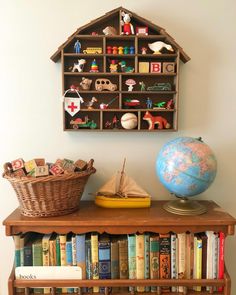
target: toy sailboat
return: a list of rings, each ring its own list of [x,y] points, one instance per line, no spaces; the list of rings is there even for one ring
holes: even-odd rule
[[[122,171],[112,176],[113,177],[101,187],[97,193],[95,199],[95,204],[101,207],[110,208],[146,208],[150,207],[151,203],[151,199],[147,192],[146,192],[130,177],[124,172],[125,164],[125,159],[122,170]]]

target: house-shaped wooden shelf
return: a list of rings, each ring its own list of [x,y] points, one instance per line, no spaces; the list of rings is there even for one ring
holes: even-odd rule
[[[65,43],[61,45],[51,58],[55,63],[61,58],[62,68],[62,93],[71,88],[66,95],[66,99],[63,104],[64,122],[64,130],[85,131],[145,131],[149,132],[156,131],[174,131],[178,129],[177,123],[178,113],[178,94],[179,66],[180,60],[185,63],[190,59],[184,51],[164,29],[124,8],[120,7],[107,13],[103,16],[78,29],[75,33],[71,35]],[[123,18],[123,13],[131,14],[131,23],[134,29],[134,34],[124,35],[124,26],[120,23]],[[160,54],[155,54],[147,45],[155,43],[156,47],[162,47],[160,41],[171,46],[172,51],[164,47],[160,50]],[[102,31],[108,27],[113,27],[116,31],[115,35],[107,35]],[[76,87],[84,102],[81,102],[79,111],[79,100],[76,93]],[[79,59],[79,69],[73,71],[74,64],[78,64]],[[82,60],[86,60],[85,64],[81,66]],[[87,86],[90,79],[91,86]],[[126,113],[132,113],[125,116]]]

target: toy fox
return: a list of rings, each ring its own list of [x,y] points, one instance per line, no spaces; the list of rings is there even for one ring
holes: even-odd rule
[[[146,120],[148,122],[149,126],[149,130],[154,130],[155,126],[155,124],[158,124],[158,129],[162,129],[164,128],[168,129],[170,128],[170,124],[168,123],[166,119],[161,116],[152,116],[152,114],[148,111],[146,111],[145,116],[144,114],[143,120]]]

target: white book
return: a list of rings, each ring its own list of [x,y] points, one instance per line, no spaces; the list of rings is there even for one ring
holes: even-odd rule
[[[186,278],[186,233],[179,233],[178,235],[177,233],[178,243],[178,279],[182,279]],[[184,288],[185,289],[183,286],[179,286],[178,288],[178,292],[184,292]]]
[[[214,232],[212,231],[206,231],[207,238],[207,263],[206,278],[209,279],[213,279],[213,246]],[[206,288],[207,291],[211,291],[212,288],[208,286]]]
[[[81,267],[75,266],[25,266],[15,267],[15,275],[16,279],[31,280],[35,280],[40,279],[38,280],[57,279],[73,279],[77,280],[78,279],[82,279],[82,272]]]

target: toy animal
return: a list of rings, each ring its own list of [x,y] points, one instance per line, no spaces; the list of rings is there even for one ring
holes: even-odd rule
[[[92,110],[93,108],[93,104],[98,101],[96,97],[92,97],[91,100],[86,103],[85,104],[89,110]]]
[[[92,80],[84,77],[82,77],[82,81],[81,81],[80,85],[83,90],[89,90],[91,86],[92,82]]]
[[[154,130],[156,124],[158,125],[158,129],[162,129],[164,128],[168,129],[170,128],[170,124],[168,123],[166,119],[161,116],[152,116],[152,114],[148,111],[146,111],[145,116],[144,114],[143,120],[146,120],[148,122],[149,126],[149,130]]]
[[[169,51],[173,52],[174,50],[172,46],[162,41],[155,41],[157,42],[149,43],[148,46],[150,49],[151,50],[153,51],[153,54],[163,54],[160,51],[164,48],[165,48]]]
[[[174,107],[174,103],[173,99],[171,99],[167,102],[166,109],[172,109]]]
[[[123,34],[127,35],[134,34],[134,30],[133,25],[129,22],[131,22],[131,16],[133,16],[129,13],[125,13],[123,10],[121,13],[121,15],[123,18],[123,20],[121,20],[121,24],[123,27],[122,35]]]
[[[121,71],[123,72],[130,73],[134,72],[134,67],[128,66],[126,66],[126,61],[122,61],[118,64],[121,66]]]
[[[74,63],[73,69],[72,67],[68,68],[73,70],[70,71],[74,72],[78,71],[79,72],[83,72],[84,65],[86,64],[86,60],[84,59],[78,59],[78,63]]]

